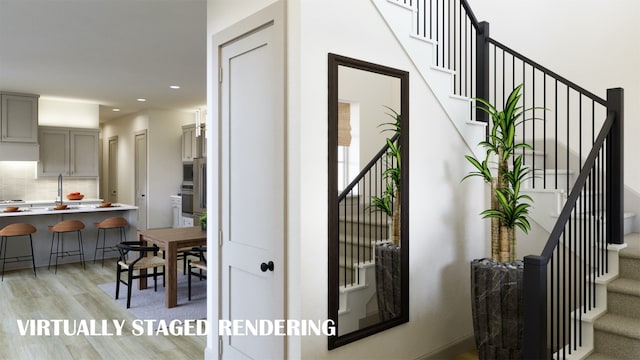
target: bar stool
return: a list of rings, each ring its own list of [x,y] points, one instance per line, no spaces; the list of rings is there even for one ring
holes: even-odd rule
[[[7,259],[7,245],[9,237],[29,236],[31,251],[31,255],[26,255],[14,256],[9,258],[10,262],[21,262],[31,260],[33,268],[34,276],[37,277],[33,249],[32,234],[36,232],[36,228],[32,224],[18,223],[14,223],[6,226],[0,230],[0,253],[2,253],[2,282],[4,278],[5,266]]]
[[[52,238],[48,269],[50,268],[51,262],[51,258],[55,253],[56,257],[56,261],[55,266],[56,266],[55,273],[57,273],[58,259],[70,256],[79,256],[83,267],[86,268],[83,247],[81,230],[85,228],[85,224],[78,220],[65,220],[55,225],[47,227],[52,231]],[[74,250],[65,251],[62,243],[61,245],[61,235],[68,232],[77,232],[78,249]],[[56,249],[54,252],[54,242],[56,242]],[[57,237],[57,242],[55,241]]]
[[[105,252],[118,252],[117,245],[110,246],[106,246],[106,233],[108,229],[118,230],[119,235],[120,239],[119,243],[126,241],[126,232],[125,228],[128,224],[127,220],[122,217],[113,217],[105,219],[101,222],[94,224],[98,230],[95,249],[94,254],[94,265],[97,258],[97,252],[99,249],[102,250],[102,267],[104,264]],[[102,242],[102,246],[99,246],[100,234],[101,229],[103,235]]]

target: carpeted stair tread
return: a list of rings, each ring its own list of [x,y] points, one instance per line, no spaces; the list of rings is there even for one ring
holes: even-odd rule
[[[640,297],[640,281],[632,279],[624,278],[619,278],[609,283],[607,289],[611,292],[620,293]]]
[[[606,314],[595,321],[594,325],[594,329],[597,330],[611,333],[627,337],[633,339],[640,340],[640,319],[635,319],[613,314]]]
[[[585,360],[619,360],[619,358],[617,357],[608,356],[608,355],[596,352],[588,356]]]

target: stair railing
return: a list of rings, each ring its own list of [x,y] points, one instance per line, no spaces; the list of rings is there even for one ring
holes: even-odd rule
[[[540,256],[529,255],[524,258],[524,337],[523,352],[526,358],[538,359],[551,358],[566,358],[582,346],[583,333],[582,317],[596,307],[596,278],[609,272],[607,247],[609,243],[621,244],[623,240],[624,219],[623,202],[623,89],[610,89],[607,94],[608,116],[588,156],[555,226]]]
[[[521,149],[525,164],[532,169],[534,176],[528,185],[531,190],[555,189],[565,194],[565,204],[541,256],[525,256],[525,344],[524,358],[564,358],[582,345],[581,317],[595,306],[595,278],[608,272],[606,244],[623,242],[624,216],[623,207],[623,93],[621,89],[607,90],[607,101],[489,37],[489,23],[478,21],[466,0],[388,0],[414,10],[414,35],[435,43],[435,65],[454,73],[454,94],[470,98],[483,98],[494,104],[502,104],[513,88],[523,83],[523,109],[532,108],[525,117],[533,120],[525,122],[518,135],[523,141],[532,145],[532,149]],[[489,122],[487,114],[470,106],[470,120]]]
[[[396,166],[395,156],[388,156],[390,148],[386,143],[363,168],[338,196],[338,212],[340,233],[340,270],[339,274],[340,284],[344,286],[360,284],[360,272],[356,270],[359,264],[373,261],[376,241],[381,241],[390,238],[387,226],[389,220],[386,214],[380,211],[375,211],[371,205],[371,197],[380,196],[392,180],[384,174],[387,169]],[[391,138],[391,142],[395,143],[398,138],[398,134]]]

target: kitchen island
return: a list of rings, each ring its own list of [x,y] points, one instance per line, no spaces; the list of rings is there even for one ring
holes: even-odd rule
[[[74,219],[82,221],[86,227],[82,231],[83,245],[86,262],[93,260],[98,231],[94,224],[110,217],[120,216],[126,219],[129,223],[127,231],[127,240],[136,240],[137,206],[122,204],[114,204],[109,207],[102,207],[91,204],[69,205],[67,209],[56,210],[51,206],[39,206],[32,204],[18,204],[14,206],[20,206],[18,211],[12,212],[4,212],[4,207],[0,205],[0,228],[13,223],[28,223],[36,227],[37,231],[33,235],[33,244],[36,267],[48,266],[52,232],[47,227],[64,220]],[[29,252],[28,239],[21,241],[16,239],[8,241],[8,253],[25,254]],[[114,244],[120,241],[117,231],[107,231],[107,244]],[[29,268],[32,264],[25,262],[23,263],[7,263],[6,269]],[[61,259],[60,263],[81,261],[77,256]],[[65,242],[69,246],[75,246],[75,234],[71,234],[71,241]],[[107,253],[106,257],[115,257],[117,253]]]

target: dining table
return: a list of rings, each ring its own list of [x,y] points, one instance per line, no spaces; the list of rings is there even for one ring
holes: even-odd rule
[[[182,228],[169,228],[145,230],[138,231],[139,240],[143,242],[154,244],[163,250],[165,254],[165,280],[166,284],[165,293],[165,301],[167,309],[177,306],[177,273],[178,269],[177,262],[177,254],[179,249],[202,246],[206,246],[206,232],[199,227],[184,227]],[[139,288],[144,290],[147,286],[147,277],[141,277],[139,280]]]

